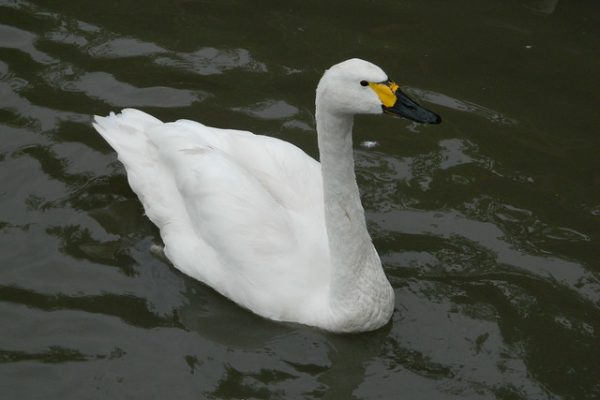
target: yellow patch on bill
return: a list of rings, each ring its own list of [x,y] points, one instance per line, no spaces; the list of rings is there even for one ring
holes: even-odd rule
[[[384,106],[388,107],[392,107],[395,103],[397,99],[395,93],[399,87],[396,83],[389,81],[391,82],[385,83],[369,83],[370,88],[375,91]]]

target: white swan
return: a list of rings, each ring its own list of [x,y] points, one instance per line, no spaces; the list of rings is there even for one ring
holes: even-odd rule
[[[355,178],[352,143],[353,114],[393,113],[421,122],[440,123],[437,115],[420,107],[401,92],[379,67],[360,59],[352,59],[330,67],[320,80],[316,94],[316,120],[321,164],[293,145],[274,138],[243,131],[212,128],[189,120],[166,123],[138,110],[126,109],[120,114],[95,118],[94,127],[116,151],[127,172],[129,184],[141,201],[147,215],[160,230],[166,256],[182,272],[209,285],[220,293],[257,314],[274,320],[296,322],[336,332],[357,332],[377,329],[389,321],[394,307],[394,292],[385,274],[368,232]]]

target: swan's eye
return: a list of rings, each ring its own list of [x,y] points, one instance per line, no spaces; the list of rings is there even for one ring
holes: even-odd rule
[[[360,82],[361,86],[368,86],[368,82],[364,80],[363,80]]]

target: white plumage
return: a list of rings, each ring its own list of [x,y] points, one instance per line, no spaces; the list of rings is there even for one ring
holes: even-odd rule
[[[365,61],[353,59],[332,67],[321,80],[317,92],[317,125],[321,164],[293,145],[278,139],[242,131],[213,128],[188,120],[165,123],[141,111],[126,108],[119,114],[95,118],[94,127],[116,151],[127,172],[129,183],[143,205],[147,215],[160,230],[166,256],[182,272],[209,285],[237,303],[264,317],[275,320],[297,322],[337,332],[362,331],[376,329],[388,321],[393,311],[394,295],[368,234],[354,174],[351,131],[353,113],[382,113],[380,96],[363,82],[384,82],[388,78],[380,68]]]

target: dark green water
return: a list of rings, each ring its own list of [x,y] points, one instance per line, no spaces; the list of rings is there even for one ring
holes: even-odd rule
[[[582,0],[436,1],[252,2],[234,1],[0,1],[0,399],[312,399],[599,399],[600,391],[600,3]],[[166,120],[190,117],[218,127],[240,128],[289,140],[316,157],[313,102],[314,88],[324,68],[352,56],[376,62],[426,106],[444,116],[443,125],[425,127],[386,117],[357,117],[355,129],[357,171],[370,230],[396,292],[396,311],[391,324],[374,333],[340,337],[302,326],[273,323],[254,316],[149,254],[149,245],[160,241],[156,230],[145,217],[113,152],[91,128],[89,116],[135,106]],[[379,142],[373,149],[359,146],[364,141]]]

